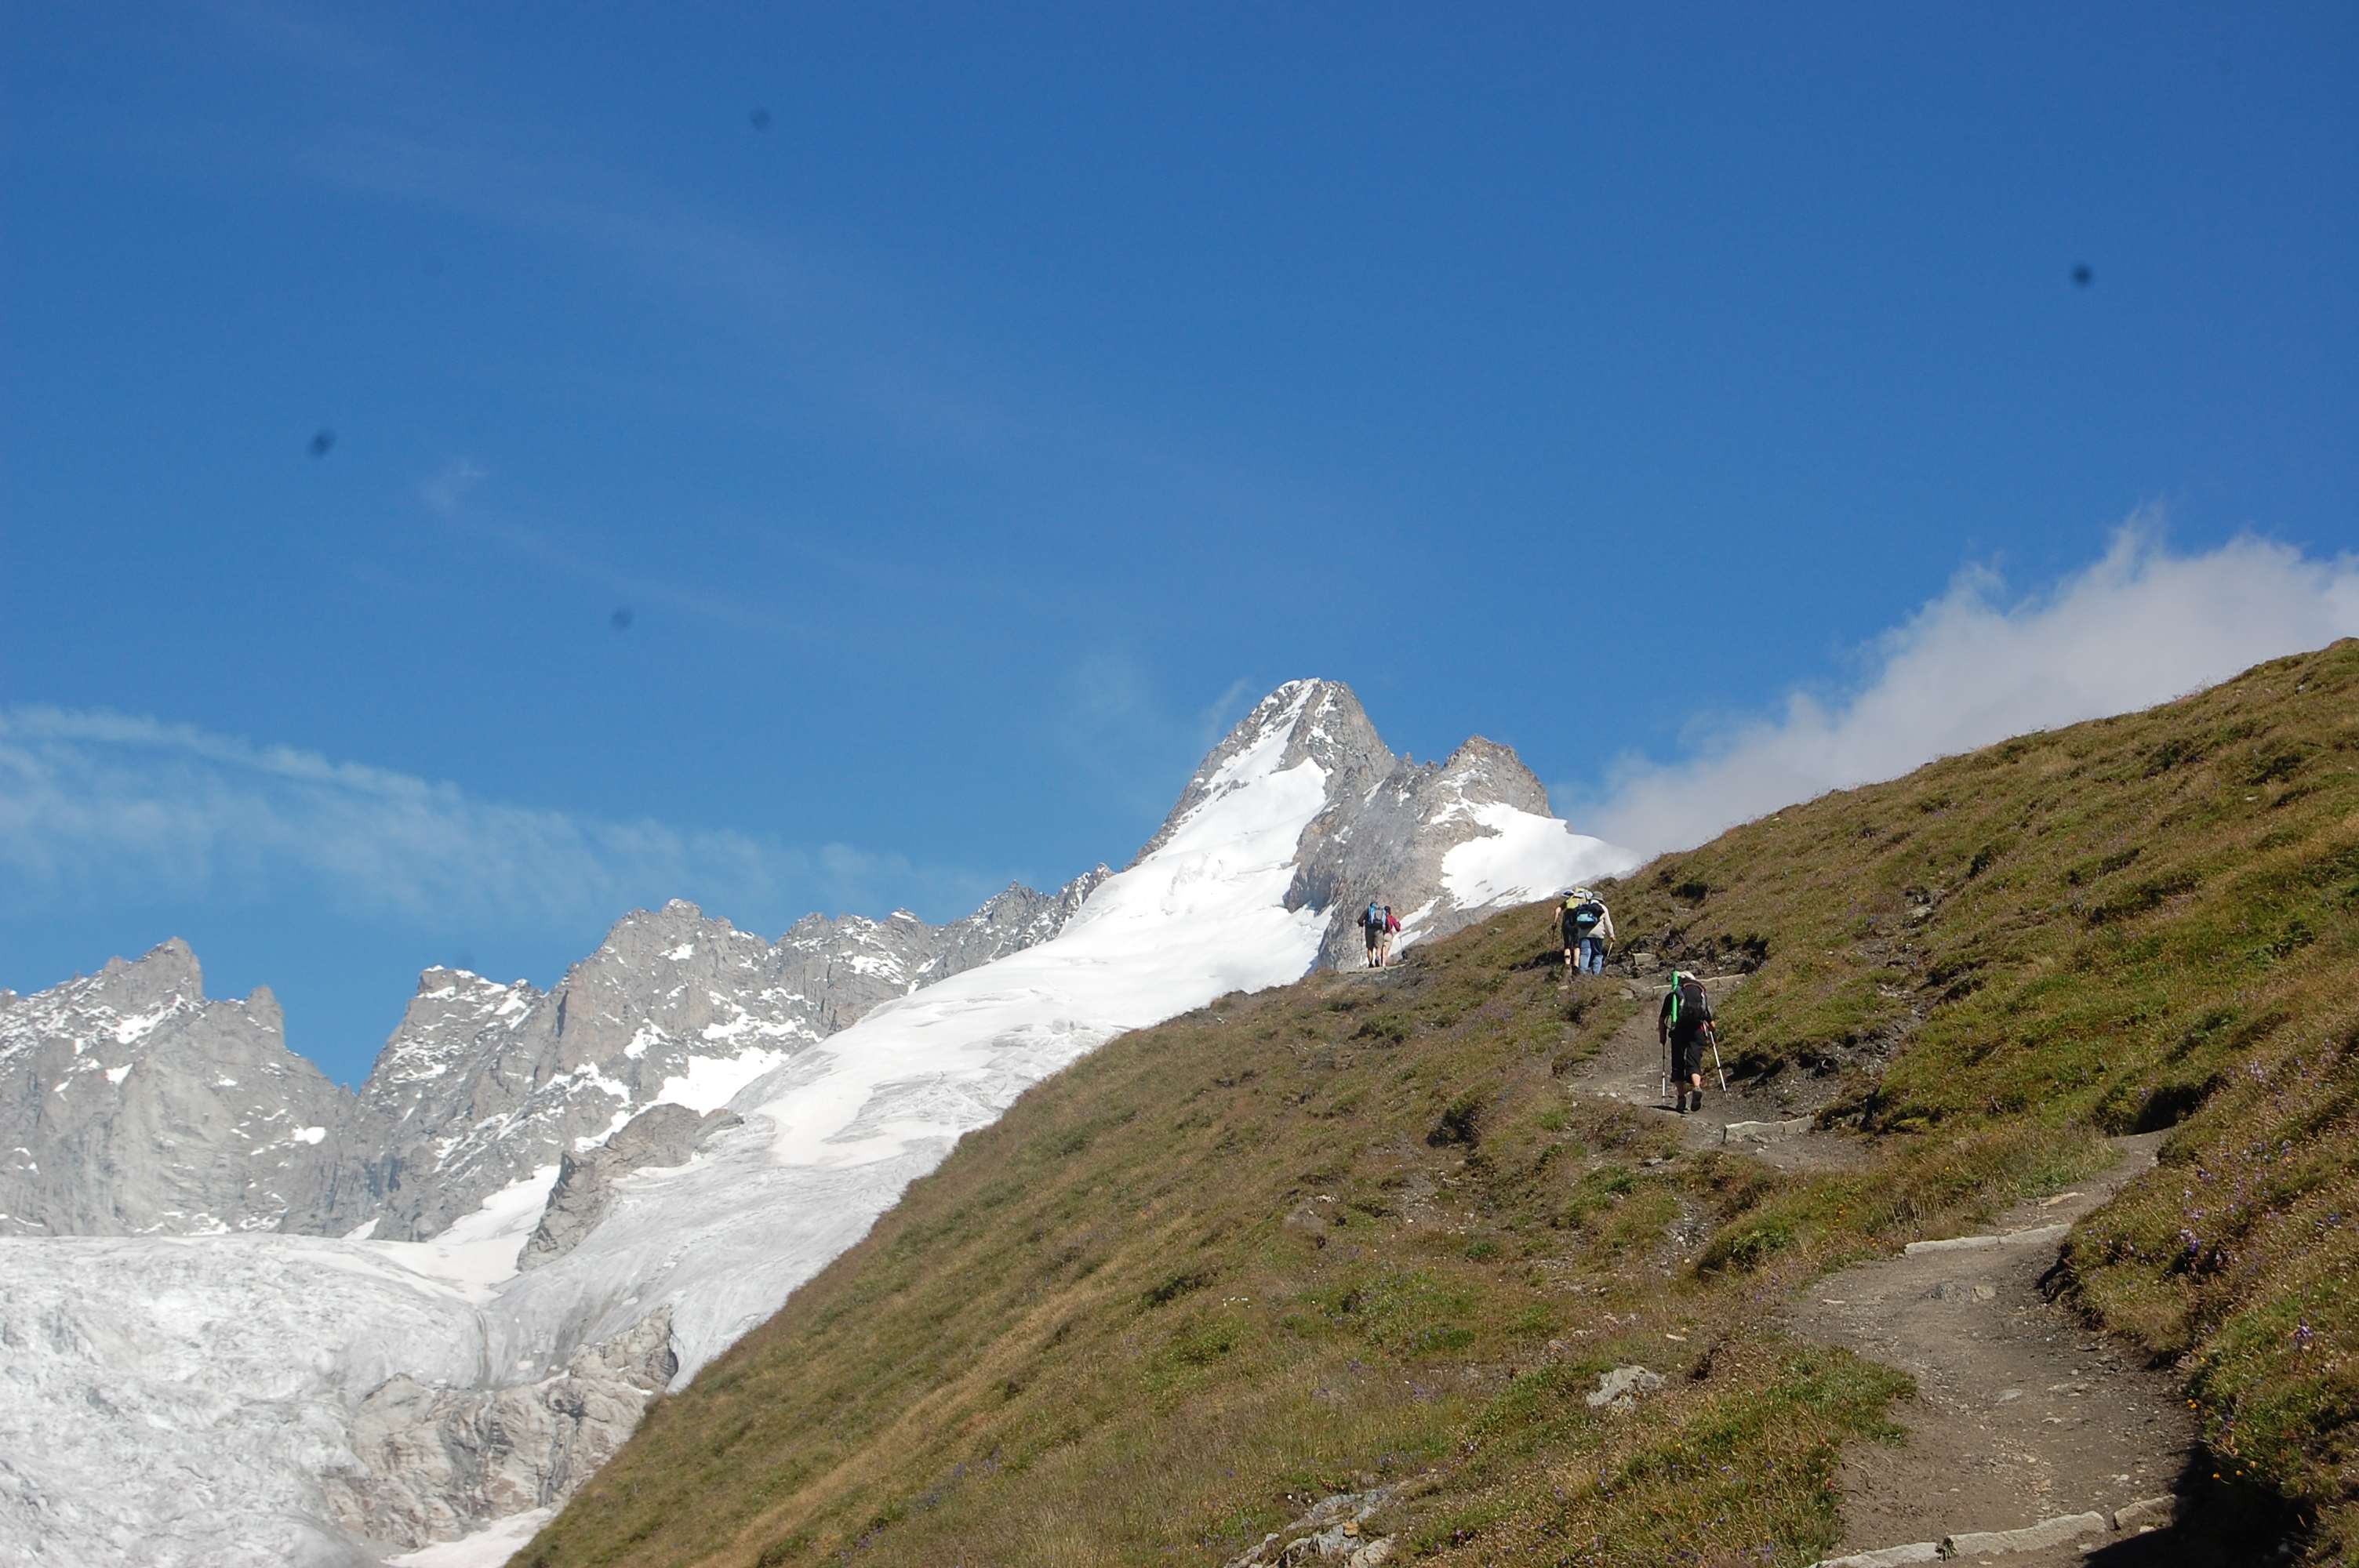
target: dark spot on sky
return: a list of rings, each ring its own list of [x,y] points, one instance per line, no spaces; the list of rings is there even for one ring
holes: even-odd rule
[[[311,437],[308,446],[309,453],[315,458],[325,457],[335,445],[336,436],[333,430],[322,427]]]
[[[609,619],[613,627],[617,633],[627,631],[633,623],[635,619],[634,611],[627,606],[615,608]]]
[[[2093,270],[2086,263],[2077,265],[2072,268],[2071,276],[2074,286],[2084,288],[2090,286],[2093,278]]]
[[[476,961],[474,956],[469,950],[462,949],[455,955],[451,968],[475,972],[476,968]]]
[[[756,107],[749,114],[749,124],[756,132],[766,132],[771,126],[771,114],[766,108]]]

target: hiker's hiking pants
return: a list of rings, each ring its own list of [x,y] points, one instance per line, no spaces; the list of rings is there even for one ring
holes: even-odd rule
[[[1701,1031],[1674,1030],[1669,1042],[1672,1063],[1672,1074],[1675,1084],[1683,1084],[1702,1071],[1702,1042]]]
[[[1575,968],[1582,972],[1592,975],[1602,975],[1605,958],[1605,943],[1602,938],[1594,936],[1582,936],[1580,941],[1576,954]]]

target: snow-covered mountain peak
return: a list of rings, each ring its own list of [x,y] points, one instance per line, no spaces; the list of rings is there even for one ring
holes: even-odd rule
[[[1349,772],[1386,754],[1374,725],[1353,689],[1343,683],[1316,677],[1287,682],[1262,699],[1208,757],[1196,776],[1198,782],[1218,773],[1240,754],[1266,747],[1276,736],[1284,738],[1277,765],[1281,770],[1310,759],[1330,773]]]
[[[1141,850],[1134,866],[1161,849],[1208,802],[1256,780],[1288,772],[1306,762],[1315,764],[1329,795],[1356,787],[1368,776],[1379,776],[1391,762],[1356,696],[1343,684],[1314,677],[1288,681],[1263,697],[1207,755],[1193,774],[1158,831]]]
[[[495,1027],[512,1030],[519,1026],[543,994],[526,981],[497,983],[468,970],[437,966],[423,971],[400,1022],[381,1051],[370,1076],[370,1098],[399,1120],[413,1113],[419,1102],[418,1085],[445,1076],[477,1050],[485,1032]]]

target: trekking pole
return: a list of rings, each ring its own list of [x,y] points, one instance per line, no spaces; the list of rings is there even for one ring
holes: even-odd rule
[[[1707,1035],[1711,1042],[1721,1088],[1724,1095],[1727,1091],[1727,1082],[1725,1073],[1717,1046],[1716,1033]]]

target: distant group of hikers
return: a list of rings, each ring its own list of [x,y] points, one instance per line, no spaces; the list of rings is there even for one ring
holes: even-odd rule
[[[1670,1087],[1676,1087],[1675,1108],[1683,1114],[1702,1108],[1703,1052],[1709,1045],[1717,1062],[1718,1049],[1712,1004],[1701,977],[1674,968],[1659,1007],[1658,1023],[1658,1043],[1669,1054]],[[1609,949],[1616,935],[1609,908],[1593,889],[1576,886],[1565,894],[1558,912],[1566,985],[1577,975],[1603,976]],[[1370,901],[1359,915],[1367,968],[1388,966],[1395,943],[1404,925],[1380,896]]]
[[[1701,977],[1674,968],[1658,1014],[1658,1044],[1669,1052],[1670,1085],[1676,1091],[1675,1108],[1683,1114],[1702,1108],[1702,1051],[1709,1044],[1717,1062],[1718,1050],[1712,1008]],[[1593,890],[1582,886],[1567,892],[1558,911],[1567,985],[1575,974],[1603,975],[1607,950],[1615,935],[1609,909]]]

